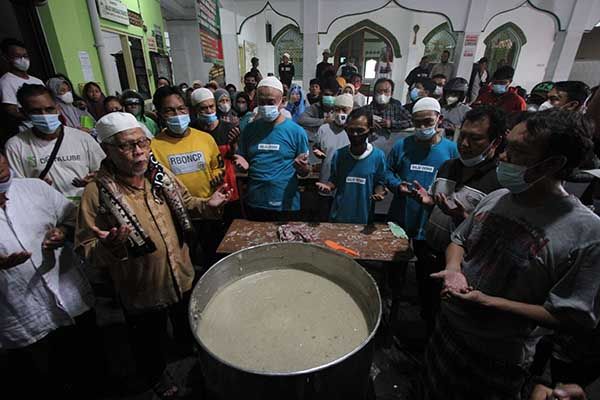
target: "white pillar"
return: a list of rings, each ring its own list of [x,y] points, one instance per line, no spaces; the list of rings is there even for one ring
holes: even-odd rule
[[[169,33],[174,80],[174,84],[185,82],[190,86],[192,81],[198,79],[207,82],[209,72],[213,64],[203,62],[202,45],[200,38],[198,23],[194,20],[167,20],[167,30]]]
[[[315,76],[316,66],[319,58],[318,49],[318,33],[319,11],[319,0],[303,0],[302,13],[302,28],[304,49],[303,50],[303,88],[305,92],[308,90],[310,80]]]
[[[568,80],[572,66],[582,38],[583,31],[564,31],[556,33],[555,40],[545,73],[544,80],[555,81],[553,82]]]
[[[97,8],[94,0],[88,0],[87,3],[89,13],[95,41],[94,46],[96,47],[98,54],[106,91],[107,94],[113,95],[120,91],[120,87],[118,83],[109,78],[110,74],[109,73],[113,68],[113,61],[105,45],[100,27],[100,22]]]
[[[458,35],[455,60],[457,64],[455,72],[457,77],[462,77],[469,80],[473,64],[476,60],[474,58],[477,52],[478,44],[482,42],[480,37],[482,32],[488,0],[472,1],[470,3],[465,26],[462,33]]]
[[[238,88],[241,80],[240,77],[238,41],[236,29],[236,21],[235,14],[228,10],[222,8],[220,9],[221,31],[223,47],[225,74],[227,83],[232,83]]]

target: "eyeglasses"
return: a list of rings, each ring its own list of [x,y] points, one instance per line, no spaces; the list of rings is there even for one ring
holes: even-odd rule
[[[140,147],[140,149],[144,150],[150,147],[150,139],[146,138],[144,138],[134,142],[121,143],[113,144],[109,143],[109,144],[118,148],[123,152],[130,152],[134,150],[135,150],[136,146]]]

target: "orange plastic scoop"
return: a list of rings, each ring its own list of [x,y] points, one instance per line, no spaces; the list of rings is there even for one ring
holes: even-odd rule
[[[325,240],[325,245],[334,250],[342,252],[349,255],[353,257],[358,257],[359,255],[360,254],[356,251],[352,249],[345,247],[338,243],[330,240]]]

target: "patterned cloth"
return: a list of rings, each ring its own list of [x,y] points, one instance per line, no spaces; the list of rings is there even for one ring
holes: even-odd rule
[[[405,109],[400,101],[392,98],[388,104],[383,109],[379,109],[373,102],[366,106],[365,107],[367,111],[375,116],[381,117],[384,120],[391,120],[391,128],[383,128],[375,131],[378,135],[389,136],[390,133],[394,131],[398,131],[412,127],[412,118],[410,113]]]
[[[498,400],[518,400],[525,399],[521,393],[529,377],[527,371],[518,366],[496,360],[478,352],[472,350],[465,340],[455,333],[453,328],[444,317],[440,316],[425,355],[426,367],[425,384],[426,400],[455,400],[475,399]]]

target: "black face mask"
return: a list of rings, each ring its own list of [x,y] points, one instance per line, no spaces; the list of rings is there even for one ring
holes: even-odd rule
[[[248,83],[250,84],[246,84],[245,87],[246,91],[251,91],[255,89],[257,85],[254,83]]]
[[[364,134],[362,135],[354,136],[350,136],[349,139],[350,142],[352,147],[358,147],[362,145],[366,144],[367,140],[368,134]]]

